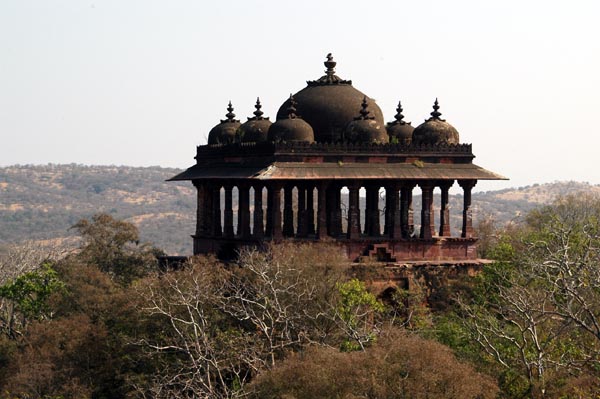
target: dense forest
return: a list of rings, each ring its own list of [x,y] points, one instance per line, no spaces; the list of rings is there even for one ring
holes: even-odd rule
[[[32,241],[8,245],[0,256],[0,398],[375,398],[593,398],[600,390],[600,197],[590,195],[566,196],[530,212],[518,222],[503,226],[483,223],[486,244],[481,255],[496,260],[476,276],[462,276],[431,300],[418,286],[380,298],[369,285],[350,274],[347,263],[335,250],[317,250],[309,245],[278,244],[262,251],[243,249],[237,261],[224,264],[211,257],[196,257],[174,270],[160,270],[155,259],[162,250],[140,241],[137,226],[102,212],[73,223],[78,248],[49,241],[44,246]]]
[[[72,242],[77,236],[72,227],[79,219],[91,217],[100,211],[132,223],[139,229],[141,240],[153,244],[171,255],[192,253],[190,235],[194,233],[195,203],[195,192],[192,185],[187,182],[169,182],[165,181],[180,171],[176,169],[156,167],[141,168],[120,166],[48,165],[42,166],[13,166],[0,168],[0,245],[27,240],[45,241],[50,240]],[[583,192],[600,192],[600,187],[577,182],[560,182],[489,192],[478,192],[473,195],[475,222],[491,219],[502,225],[518,220],[529,211],[542,204],[550,204],[557,196]],[[462,195],[451,195],[452,223],[455,231],[460,230],[462,202]],[[415,212],[419,211],[420,197],[415,189]],[[385,205],[382,197],[380,210]]]

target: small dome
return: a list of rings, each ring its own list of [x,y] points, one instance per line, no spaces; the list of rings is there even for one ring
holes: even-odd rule
[[[306,122],[298,116],[296,114],[296,102],[291,94],[290,96],[287,117],[282,119],[279,119],[270,126],[268,133],[268,140],[276,142],[299,142],[314,143],[314,133],[312,127]]]
[[[413,133],[412,142],[417,145],[424,144],[436,145],[441,144],[459,144],[459,134],[457,130],[443,119],[440,118],[441,114],[442,113],[438,112],[439,107],[437,97],[433,107],[434,111],[431,113],[431,117],[414,129]]]
[[[308,81],[306,87],[293,96],[298,101],[297,112],[303,119],[311,125],[314,130],[315,140],[319,142],[341,142],[346,126],[356,117],[356,110],[360,109],[362,100],[366,95],[354,88],[351,80],[343,80],[334,73],[336,64],[331,54],[327,54],[326,68],[325,75],[314,81]],[[384,118],[381,110],[373,100],[367,97],[372,116],[384,126]],[[277,120],[286,118],[289,99],[278,109]]]
[[[208,140],[208,145],[217,144],[228,144],[239,141],[238,130],[241,125],[239,120],[235,120],[235,115],[233,112],[234,109],[230,100],[227,108],[228,112],[226,115],[227,119],[221,121],[221,123],[212,128],[209,133]]]
[[[374,116],[369,116],[367,97],[365,95],[361,105],[360,116],[356,117],[352,122],[348,123],[344,132],[345,139],[350,142],[359,143],[375,143],[380,144],[389,142],[389,137],[382,123],[376,120]]]
[[[398,144],[402,144],[409,145],[412,141],[413,132],[415,128],[411,126],[411,122],[406,122],[402,119],[405,117],[401,114],[403,110],[400,101],[396,109],[397,113],[394,121],[387,124],[387,132],[389,136],[391,142],[397,142]]]
[[[249,117],[247,122],[243,123],[240,128],[241,142],[260,142],[267,141],[269,128],[272,124],[268,117],[262,117],[263,113],[261,110],[262,106],[258,97],[255,106],[254,117]]]

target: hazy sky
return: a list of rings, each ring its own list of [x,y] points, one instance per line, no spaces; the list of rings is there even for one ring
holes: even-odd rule
[[[187,167],[193,165],[196,145],[205,144],[209,130],[224,117],[227,100],[232,100],[238,118],[244,121],[252,112],[256,97],[260,95],[266,115],[274,119],[275,112],[288,95],[305,87],[305,81],[323,76],[325,54],[332,52],[338,64],[336,73],[376,100],[388,121],[392,120],[398,100],[402,100],[405,118],[417,126],[428,116],[434,99],[438,96],[444,118],[458,129],[462,142],[473,143],[476,164],[511,178],[510,182],[478,183],[479,190],[563,180],[577,180],[600,184],[600,131],[598,118],[600,82],[600,1],[507,0],[499,1],[349,1],[260,1],[0,0],[0,165],[67,163]]]

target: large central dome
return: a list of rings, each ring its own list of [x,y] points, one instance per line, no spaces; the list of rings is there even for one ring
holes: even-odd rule
[[[362,101],[366,98],[369,103],[369,110],[376,121],[383,125],[384,121],[382,112],[372,99],[353,87],[351,80],[344,80],[335,75],[335,63],[330,53],[325,63],[326,69],[326,75],[315,81],[308,81],[306,87],[293,96],[297,103],[296,107],[298,115],[313,127],[315,142],[336,142],[348,140],[344,136],[345,129],[348,123],[352,122],[361,109]],[[287,110],[290,106],[289,99],[278,109],[276,120],[287,118]]]

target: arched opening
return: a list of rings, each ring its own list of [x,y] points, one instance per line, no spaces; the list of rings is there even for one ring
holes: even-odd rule
[[[217,190],[216,199],[216,203],[214,204],[216,213],[216,221],[215,219],[216,224],[215,229],[216,235],[221,236],[223,232],[222,227],[224,224],[223,218],[224,218],[223,210],[223,206],[225,194],[225,190],[221,185]]]
[[[250,187],[249,192],[249,202],[250,206],[249,207],[249,211],[251,216],[249,221],[250,225],[250,231],[254,231],[254,217],[255,197],[256,193],[254,187]]]
[[[347,235],[348,231],[348,227],[349,205],[349,191],[348,186],[343,186],[340,190],[340,202],[341,216],[342,224],[341,228],[343,234]]]
[[[359,190],[359,206],[360,218],[359,216],[360,223],[361,229],[360,227],[361,234],[367,234],[366,230],[365,232],[366,227],[365,223],[366,207],[366,199],[367,195],[366,188],[362,186],[361,186]]]
[[[314,236],[315,234],[316,218],[315,209],[317,209],[317,202],[318,190],[313,185],[309,185],[307,189],[306,198],[306,209],[307,231],[307,236]]]
[[[233,206],[232,210],[233,222],[234,232],[235,230],[237,235],[240,235],[240,231],[238,222],[239,220],[239,190],[237,186],[234,186],[232,189]]]
[[[441,189],[438,187],[434,187],[433,194],[432,206],[433,212],[434,236],[439,236],[440,228],[440,219]]]

